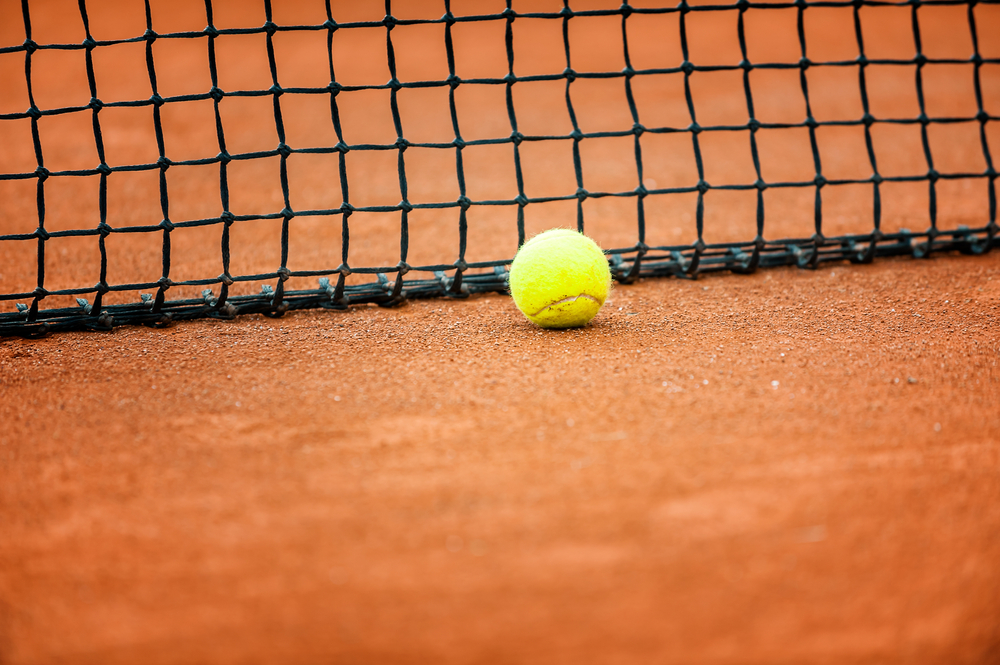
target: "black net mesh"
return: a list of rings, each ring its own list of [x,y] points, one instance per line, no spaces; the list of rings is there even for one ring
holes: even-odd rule
[[[927,256],[940,251],[984,252],[997,245],[996,177],[989,136],[998,118],[988,107],[999,81],[994,34],[986,35],[976,24],[983,7],[993,12],[996,0],[806,1],[763,4],[744,0],[727,5],[634,6],[581,10],[564,1],[561,11],[517,12],[510,3],[499,13],[461,16],[444,0],[439,19],[395,19],[390,0],[381,21],[339,22],[328,0],[325,23],[305,25],[275,24],[270,0],[263,0],[264,25],[250,28],[215,27],[212,0],[205,0],[206,29],[158,34],[149,1],[145,2],[146,32],[131,39],[97,40],[91,36],[86,0],[77,3],[87,39],[80,43],[39,43],[32,38],[32,3],[22,0],[20,16],[3,16],[3,21],[23,21],[24,44],[0,48],[0,57],[22,57],[29,109],[0,115],[0,123],[29,121],[34,160],[0,174],[0,181],[34,182],[37,228],[0,236],[8,256],[30,252],[36,258],[35,289],[12,292],[0,276],[0,301],[17,307],[0,314],[0,334],[30,334],[63,329],[131,324],[163,325],[173,320],[255,313],[278,316],[290,309],[322,307],[338,309],[363,302],[389,306],[417,297],[459,297],[478,292],[505,292],[509,251],[484,260],[468,260],[470,213],[484,206],[507,211],[506,234],[525,241],[525,208],[555,201],[575,202],[577,229],[587,231],[586,206],[602,198],[628,201],[633,213],[617,223],[629,229],[635,242],[606,248],[615,278],[625,283],[641,276],[693,277],[709,271],[751,272],[760,267],[792,264],[807,268],[829,261],[868,262],[887,255]],[[90,103],[49,109],[35,102],[32,63],[44,51],[73,51],[85,53]],[[143,45],[151,97],[102,103],[93,59],[103,49],[130,43]],[[459,78],[452,30],[465,23],[491,23],[504,27],[507,75],[494,78]],[[170,154],[164,140],[163,114],[174,105],[198,101],[214,105],[215,157],[181,160]],[[442,26],[449,76],[440,80],[400,81],[393,30],[416,25]],[[140,108],[151,114],[158,158],[147,163],[109,164],[102,132],[108,112],[115,108]],[[217,43],[237,34],[263,36],[272,85],[264,89],[222,90],[216,59]],[[322,87],[283,87],[274,47],[276,34],[324,34],[330,83]],[[619,26],[625,68],[613,71],[577,71],[570,48],[569,25],[586,17],[611,17]],[[347,85],[338,81],[333,45],[353,31],[381,29],[390,81],[379,85]],[[91,169],[55,170],[47,167],[40,121],[69,113],[89,116],[93,133],[73,139],[95,145],[99,163]],[[158,174],[160,223],[123,227],[108,222],[108,183],[127,171]],[[532,135],[520,132],[514,86],[543,81],[561,83],[573,131],[558,135]],[[200,94],[165,96],[159,92],[157,75],[172,64],[154,56],[154,43],[197,40],[207,51],[211,87]],[[279,144],[270,150],[237,152],[227,148],[226,122],[219,108],[236,97],[269,100]],[[289,160],[310,153],[338,160],[341,206],[299,210],[290,189]],[[235,163],[275,160],[283,204],[264,214],[242,215],[230,208],[230,171]],[[408,141],[398,99],[403,90],[429,88],[447,91],[453,137],[444,142]],[[467,193],[464,159],[470,151],[494,144],[511,149],[517,195],[498,200],[476,200]],[[745,22],[754,12],[795,11],[798,59],[781,62],[751,62],[745,36]],[[538,142],[571,145],[576,188],[556,196],[535,197],[522,169],[522,150]],[[808,132],[814,176],[796,180],[767,180],[758,151],[758,133],[771,130]],[[357,155],[374,151],[396,156],[399,202],[394,205],[362,205],[352,202],[347,164]],[[346,97],[367,90],[386,91],[397,140],[390,143],[349,143],[340,108]],[[563,70],[529,76],[515,74],[515,33],[523,21],[545,21],[562,27]],[[871,7],[897,7],[908,11],[915,53],[909,58],[868,58],[860,14]],[[408,151],[418,147],[452,154],[460,196],[448,201],[413,200],[408,194]],[[595,191],[584,186],[586,143],[603,138],[625,139],[635,145],[628,166],[635,184],[624,191]],[[578,120],[573,87],[586,80],[612,81],[623,89],[631,124],[609,131],[591,131]],[[142,234],[159,239],[160,278],[133,284],[110,281],[108,240],[120,234]],[[271,220],[280,225],[280,262],[270,271],[241,274],[231,267],[231,232],[254,220]],[[415,266],[410,260],[411,216],[421,210],[451,211],[457,220],[457,242],[449,262]],[[313,270],[289,269],[289,225],[300,218],[317,218],[338,228],[340,260]],[[504,89],[509,133],[493,138],[465,139],[455,93],[470,87]],[[699,123],[705,109],[695,103],[692,82],[715,71],[741,76],[746,121],[738,124]],[[362,213],[390,213],[398,219],[398,261],[380,265],[354,264],[351,241],[353,219]],[[688,22],[707,13],[735,17],[740,61],[727,64],[700,64],[689,52]],[[186,218],[172,217],[171,175],[182,166],[211,166],[218,181],[218,215]],[[754,77],[767,70],[794,73],[807,116],[798,122],[764,122],[755,113]],[[676,16],[680,30],[658,38],[679,45],[682,61],[658,68],[635,68],[630,50],[630,24],[640,16]],[[923,72],[932,65],[962,65],[974,91],[976,109],[963,117],[936,117],[926,97]],[[803,17],[818,8],[851,16],[857,55],[848,59],[812,61]],[[961,58],[932,57],[922,47],[922,15],[931,7],[956,7],[965,13],[973,53]],[[810,78],[820,70],[850,72],[864,112],[858,118],[817,121],[810,98]],[[919,113],[913,117],[876,117],[870,105],[869,71],[879,65],[911,71]],[[55,180],[89,177],[99,181],[98,207],[73,228],[47,229],[46,210]],[[682,136],[693,149],[693,168],[684,186],[661,187],[644,175],[644,154],[650,136]],[[321,97],[329,104],[326,121],[336,134],[335,145],[293,145],[287,140],[282,106],[293,96]],[[872,131],[885,124],[918,127],[923,160],[917,175],[883,175]],[[72,288],[50,288],[45,268],[61,258],[47,255],[54,240],[73,237],[87,239],[100,251],[99,270]],[[705,199],[725,190],[749,192],[757,202],[742,208],[754,231],[731,243],[706,240]],[[863,130],[867,177],[836,177],[825,171],[818,131],[835,125]],[[757,177],[738,183],[710,183],[702,156],[705,139],[717,133],[739,134]],[[648,122],[633,90],[638,81],[667,76],[682,78],[687,121],[673,126]],[[925,188],[929,226],[921,232],[883,229],[883,190],[893,182],[915,183]],[[863,186],[870,194],[868,232],[840,234],[824,231],[824,196],[834,188]],[[693,242],[662,244],[647,239],[647,211],[652,201],[684,196],[693,201]],[[218,266],[193,279],[172,279],[171,265],[183,260],[171,239],[181,229],[207,226],[217,231],[215,249]],[[765,204],[776,191],[791,189],[810,192],[811,234],[771,239]],[[936,168],[929,128],[963,124],[978,131],[978,148],[964,170]],[[971,182],[969,195],[982,201],[979,223],[939,229],[938,190],[947,181]],[[181,287],[197,287],[202,297],[171,299]],[[285,288],[295,277],[313,280],[312,289]],[[239,285],[264,282],[258,293],[239,293]],[[74,307],[45,308],[69,296],[77,301]],[[134,302],[114,303],[114,294],[135,293]]]

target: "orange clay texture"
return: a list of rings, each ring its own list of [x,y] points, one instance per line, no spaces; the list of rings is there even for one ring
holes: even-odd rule
[[[3,665],[233,663],[646,664],[983,664],[1000,660],[1000,255],[904,259],[617,285],[585,328],[543,331],[502,295],[236,319],[0,341],[0,661]],[[636,244],[636,199],[590,198],[525,206],[525,236],[555,227],[574,228],[582,204],[586,233],[606,249]],[[31,89],[40,108],[88,104],[83,51],[40,50],[33,55]],[[159,39],[152,45],[161,95],[203,94],[212,86],[205,39]],[[163,105],[166,152],[170,159],[213,158],[219,150],[212,101]],[[518,148],[528,197],[562,197],[577,192],[571,141],[525,142]],[[506,76],[505,21],[455,23],[456,75],[464,80]],[[150,107],[100,110],[107,161],[113,167],[157,161]],[[150,98],[144,43],[93,49],[98,95],[104,102]],[[593,192],[636,189],[635,136],[580,141],[584,186]],[[39,118],[46,168],[94,169],[93,111]],[[336,76],[346,86],[388,82],[384,26],[335,32]],[[114,229],[160,223],[158,171],[110,174],[106,221]],[[574,16],[568,23],[575,71],[622,71],[621,17]],[[291,207],[298,211],[339,207],[339,155],[295,155],[287,160]],[[284,87],[328,85],[326,31],[273,35],[278,76]],[[747,10],[743,25],[750,62],[798,62],[796,9]],[[354,206],[395,206],[400,200],[396,152],[353,150],[345,156]],[[265,37],[258,34],[218,36],[219,86],[226,91],[270,88]],[[642,134],[645,187],[693,187],[697,182],[690,134]],[[46,229],[98,228],[99,176],[47,179]],[[278,157],[229,163],[230,208],[238,215],[281,211]],[[273,99],[226,96],[219,105],[229,151],[274,150]],[[46,242],[46,288],[92,287],[100,277],[99,237],[55,237]],[[395,26],[392,33],[400,81],[445,80],[444,27]],[[518,194],[511,144],[463,149],[467,195],[476,200],[513,200]],[[566,83],[519,82],[511,88],[521,133],[567,136]],[[696,72],[689,78],[702,126],[744,124],[748,112],[740,72]],[[630,131],[623,81],[576,79],[569,93],[585,132]],[[518,76],[559,73],[566,67],[560,22],[518,17],[513,26]],[[341,256],[339,219],[298,216],[289,221],[289,270],[336,268]],[[114,233],[105,238],[110,284],[159,280],[163,234]],[[221,211],[218,165],[167,170],[172,220],[215,218]],[[410,265],[450,264],[458,259],[458,209],[409,213]],[[756,132],[764,180],[811,180],[815,174],[807,128],[773,131]],[[702,65],[737,64],[741,59],[736,11],[688,13],[690,58]],[[404,134],[410,141],[454,141],[447,89],[407,89],[397,93]],[[346,143],[395,142],[388,89],[338,94]],[[806,113],[797,72],[756,69],[748,73],[757,117],[764,123],[801,123]],[[510,136],[504,87],[462,85],[454,93],[465,141]],[[757,191],[710,190],[703,201],[705,242],[752,240]],[[513,257],[518,245],[514,207],[472,206],[468,211],[468,262]],[[233,224],[230,240],[233,274],[268,274],[281,265],[280,219]],[[395,266],[400,259],[400,213],[352,215],[351,266]],[[700,133],[705,179],[715,186],[756,181],[746,131]],[[678,16],[631,15],[627,27],[634,68],[679,66]],[[213,278],[222,272],[219,226],[172,230],[171,280]],[[863,113],[853,69],[811,67],[807,73],[813,114],[820,120],[859,119]],[[455,152],[410,148],[405,152],[410,201],[456,201]],[[647,126],[688,126],[683,75],[631,79],[640,119]],[[803,16],[811,60],[857,58],[852,10],[812,7]],[[295,148],[337,145],[327,97],[280,96],[287,142]],[[646,243],[668,245],[695,243],[697,196],[646,196]],[[962,117],[976,112],[971,64],[922,68],[929,115]],[[911,7],[859,9],[869,58],[912,58]],[[965,6],[919,8],[925,54],[965,60],[972,51]],[[871,112],[878,117],[917,118],[913,68],[868,66]],[[767,239],[813,235],[814,189],[765,190]],[[976,123],[928,126],[939,171],[979,172],[986,169]],[[867,178],[870,172],[863,127],[817,129],[827,178]],[[986,181],[939,180],[936,192],[939,229],[987,223]],[[872,187],[823,187],[825,236],[872,230]],[[920,127],[874,125],[872,138],[883,174],[925,172]],[[928,228],[928,184],[882,184],[882,230]],[[85,37],[76,5],[31,0],[33,38],[40,43],[81,43]],[[31,233],[38,227],[35,179],[0,181],[0,234]],[[143,4],[87,0],[95,40],[138,37],[146,30]],[[36,239],[0,245],[0,273],[5,293],[36,288]],[[37,167],[28,120],[0,122],[0,172],[32,172]],[[202,31],[207,23],[203,2],[150,2],[156,32]],[[0,114],[28,109],[22,53],[0,55]],[[219,29],[264,25],[262,3],[212,0]],[[322,24],[324,2],[272,2],[278,25]],[[996,57],[1000,14],[981,2],[974,9],[983,57]],[[384,2],[332,2],[337,21],[382,21]],[[0,3],[0,46],[23,44],[18,2]],[[410,0],[391,5],[398,16],[439,18],[444,3]],[[466,0],[451,5],[461,15],[503,11],[503,3]],[[982,65],[984,107],[995,116],[1000,92]],[[560,2],[514,2],[516,11],[560,11]],[[171,287],[169,298],[200,297],[200,287]],[[138,302],[139,293],[108,293],[105,303]],[[291,278],[286,289],[317,288],[315,279]],[[246,281],[231,292],[259,293],[262,283]],[[75,306],[74,299],[50,297],[42,307]],[[996,159],[995,122],[985,126]],[[618,4],[571,2],[577,10]]]

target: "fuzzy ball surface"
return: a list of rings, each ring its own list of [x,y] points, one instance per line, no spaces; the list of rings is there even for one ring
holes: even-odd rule
[[[583,326],[595,316],[607,298],[611,285],[611,273],[605,255],[595,242],[581,233],[566,229],[553,229],[534,236],[520,248],[511,266],[509,281],[510,290],[516,305],[529,320],[544,328],[567,328]]]

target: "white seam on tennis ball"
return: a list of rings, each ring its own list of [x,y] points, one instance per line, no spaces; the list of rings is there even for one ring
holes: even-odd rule
[[[553,302],[545,306],[536,312],[529,315],[532,316],[537,316],[549,308],[559,305],[575,301],[581,298],[587,298],[599,304],[601,303],[594,297],[587,294],[580,294],[580,295],[568,297],[558,301]]]

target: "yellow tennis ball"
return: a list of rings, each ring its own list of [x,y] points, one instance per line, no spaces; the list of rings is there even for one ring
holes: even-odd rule
[[[521,246],[512,263],[509,278],[510,290],[516,305],[529,320],[544,328],[566,328],[583,326],[595,316],[605,301],[611,286],[611,275],[606,256],[595,242],[581,233],[566,229],[553,229],[537,235]]]

